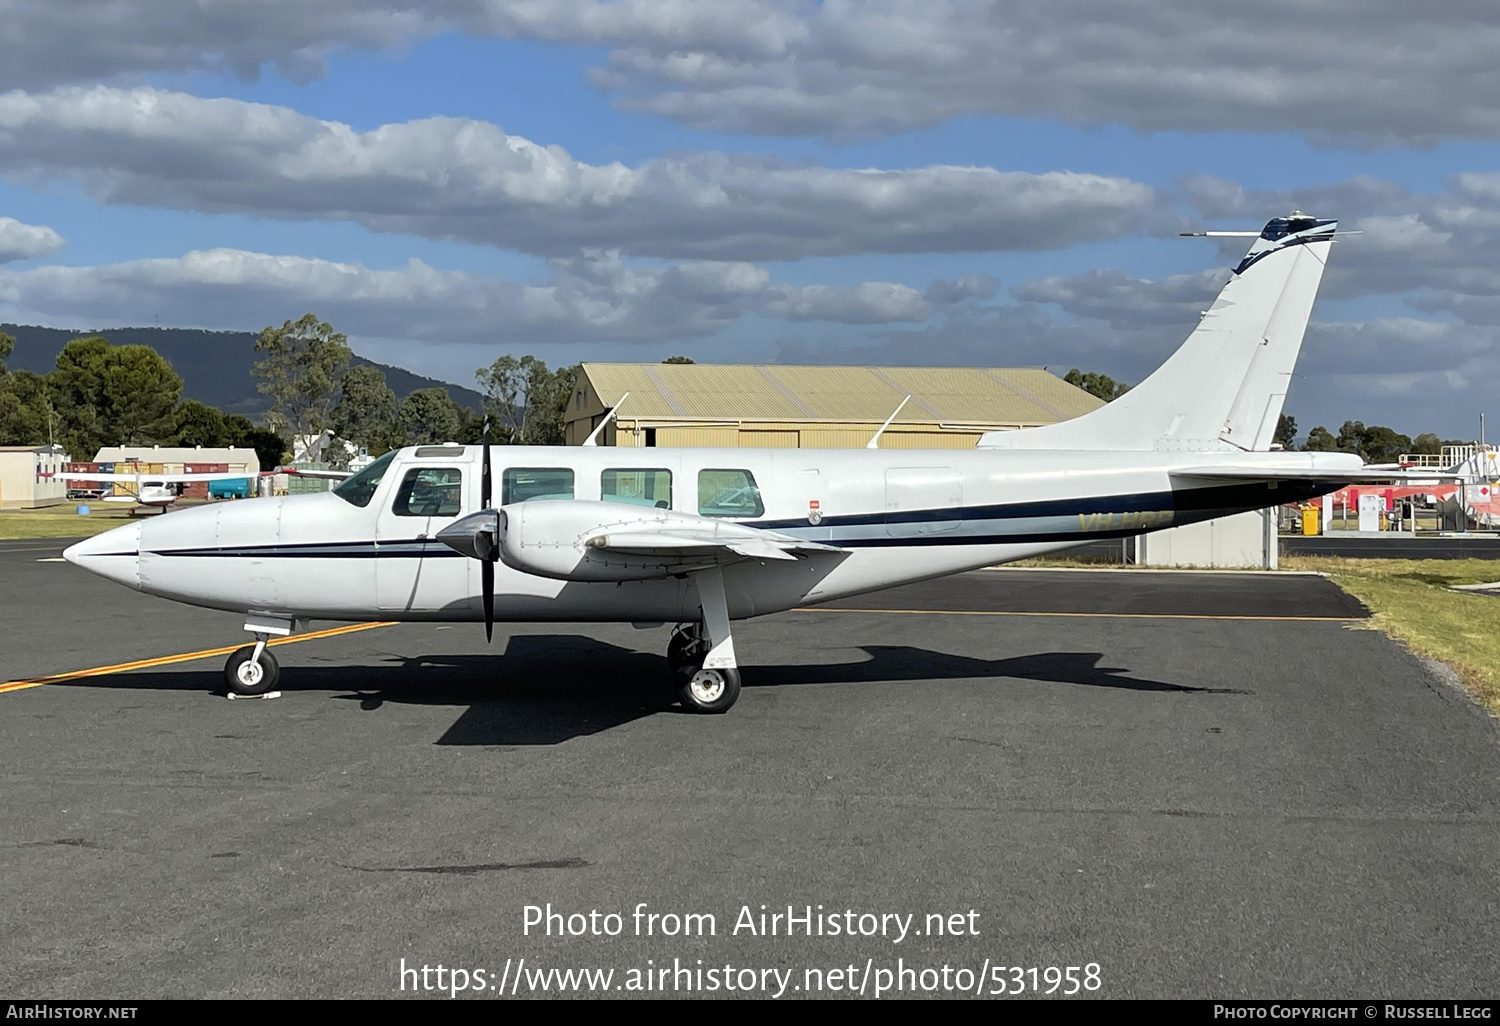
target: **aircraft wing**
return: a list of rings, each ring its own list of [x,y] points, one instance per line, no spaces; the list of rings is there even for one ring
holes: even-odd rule
[[[1235,483],[1279,480],[1341,482],[1352,484],[1409,484],[1430,483],[1436,480],[1456,480],[1457,476],[1450,472],[1433,470],[1383,470],[1368,466],[1357,469],[1327,469],[1298,467],[1207,466],[1195,468],[1175,469],[1170,472],[1172,478],[1189,478],[1195,481]]]
[[[225,480],[243,480],[257,475],[246,472],[182,473],[172,474],[143,472],[119,474],[110,474],[87,472],[57,472],[51,475],[57,479],[117,483],[132,483],[138,478],[144,481],[171,483],[202,482]]]
[[[629,527],[615,528],[591,536],[584,543],[589,548],[613,554],[689,561],[704,559],[719,562],[731,561],[736,557],[796,561],[796,552],[838,552],[838,547],[738,525],[714,524],[703,528],[685,527]],[[723,529],[731,526],[736,529],[731,533]]]

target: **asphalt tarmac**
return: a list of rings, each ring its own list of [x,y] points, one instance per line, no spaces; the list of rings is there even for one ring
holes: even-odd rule
[[[1281,552],[1288,555],[1335,556],[1350,558],[1428,559],[1500,559],[1500,538],[1493,534],[1413,536],[1399,532],[1388,532],[1382,537],[1342,537],[1335,533],[1319,536],[1281,536]]]
[[[1033,987],[1054,965],[1112,997],[1493,997],[1500,918],[1500,736],[1489,717],[1364,622],[1359,605],[1317,576],[990,570],[736,625],[746,690],[728,716],[700,718],[662,705],[666,629],[501,625],[490,647],[477,625],[380,627],[280,646],[283,698],[226,702],[219,656],[155,664],[156,659],[242,643],[239,620],[142,596],[55,561],[60,543],[0,543],[0,682],[134,663],[136,668],[0,690],[1,995],[32,999],[264,996],[449,996],[455,967],[480,1000],[568,990],[549,970],[613,970],[604,992],[728,996],[830,996],[901,986],[903,995]],[[526,925],[526,906],[548,906],[585,935]],[[713,916],[713,936],[682,935],[688,913]],[[784,916],[812,906],[813,937]]]

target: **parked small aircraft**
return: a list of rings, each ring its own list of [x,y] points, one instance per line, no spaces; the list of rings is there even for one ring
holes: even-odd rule
[[[243,472],[177,473],[142,472],[138,470],[134,474],[63,471],[55,473],[54,477],[61,480],[106,483],[126,490],[126,494],[105,494],[100,501],[159,507],[163,512],[182,496],[179,485],[194,482],[241,480],[254,476]]]
[[[731,621],[1051,552],[1096,539],[1122,537],[1309,498],[1361,480],[1390,480],[1400,473],[1368,471],[1354,454],[1269,451],[1337,223],[1295,212],[1246,234],[1256,240],[1192,335],[1158,370],[1124,396],[1085,416],[1041,428],[985,434],[975,450],[690,449],[425,445],[388,453],[326,493],[271,498],[199,508],[119,528],[68,548],[69,561],[144,592],[241,614],[255,639],[225,663],[227,685],[237,694],[262,694],[276,684],[280,669],[265,643],[314,619],[454,621],[510,621],[675,623],[666,654],[681,703],[691,711],[724,712],[741,690]]]

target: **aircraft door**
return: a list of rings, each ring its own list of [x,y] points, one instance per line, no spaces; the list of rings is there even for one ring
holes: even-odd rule
[[[962,475],[952,468],[894,468],[886,471],[885,527],[887,535],[893,537],[920,537],[957,530],[961,522],[962,494]]]
[[[456,612],[467,611],[470,598],[469,559],[435,539],[435,535],[463,514],[463,471],[456,466],[403,466],[402,475],[388,509],[383,509],[377,522],[376,596],[378,609],[394,611],[436,611],[452,606]]]

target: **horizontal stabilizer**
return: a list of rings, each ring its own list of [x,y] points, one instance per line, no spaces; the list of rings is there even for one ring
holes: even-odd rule
[[[1256,481],[1304,481],[1341,482],[1349,484],[1417,484],[1456,479],[1455,474],[1440,471],[1384,470],[1367,467],[1352,469],[1327,468],[1221,467],[1174,468],[1170,473],[1174,479],[1190,479],[1196,483],[1210,482],[1237,483]]]

